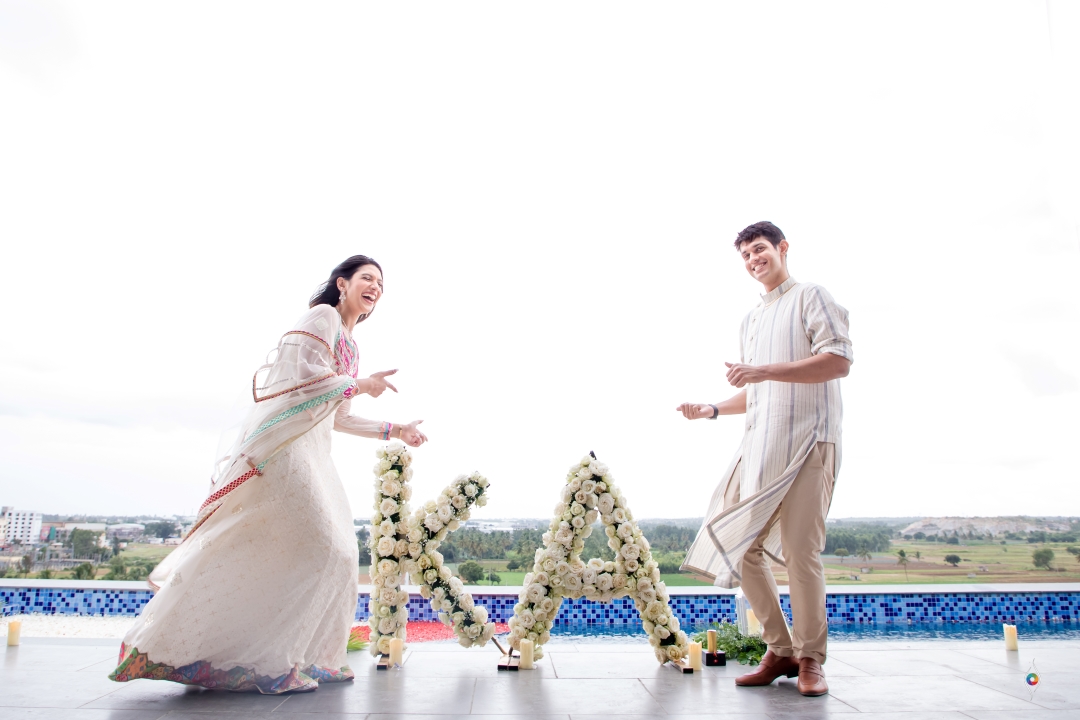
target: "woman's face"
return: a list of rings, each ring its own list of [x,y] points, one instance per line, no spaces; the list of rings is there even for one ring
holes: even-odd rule
[[[357,317],[370,314],[383,293],[383,282],[380,270],[375,265],[364,265],[359,268],[347,283],[342,277],[337,280],[339,290],[345,290],[346,298],[342,314],[346,317]]]

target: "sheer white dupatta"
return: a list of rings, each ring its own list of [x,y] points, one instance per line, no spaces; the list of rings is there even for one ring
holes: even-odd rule
[[[253,378],[252,392],[254,404],[250,409],[231,447],[215,464],[209,495],[201,506],[194,525],[179,548],[168,556],[150,575],[149,582],[156,589],[168,578],[202,526],[223,503],[228,494],[245,482],[261,474],[263,468],[275,454],[335,412],[339,404],[356,393],[354,348],[344,337],[340,315],[332,306],[318,305],[305,313],[289,332],[283,335],[267,364],[258,369]]]

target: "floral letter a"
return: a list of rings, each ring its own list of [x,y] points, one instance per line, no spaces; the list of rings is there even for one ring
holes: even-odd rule
[[[542,656],[541,645],[546,642],[563,598],[575,599],[583,596],[590,600],[609,602],[614,598],[631,595],[642,618],[644,628],[660,663],[678,660],[688,655],[688,642],[669,606],[667,589],[652,558],[648,541],[642,534],[614,483],[608,469],[591,454],[570,469],[549,530],[543,536],[544,546],[536,551],[533,571],[526,575],[520,600],[510,621],[512,647],[518,648],[522,639],[530,639],[536,644],[535,657]],[[609,546],[617,555],[613,562],[595,558],[585,562],[579,557],[598,517],[602,521]]]

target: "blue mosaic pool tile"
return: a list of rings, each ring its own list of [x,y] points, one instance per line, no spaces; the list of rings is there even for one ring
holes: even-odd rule
[[[1080,592],[982,592],[850,594],[832,591],[825,599],[829,623],[843,623],[1010,622],[1042,622],[1075,621],[1080,619]],[[0,587],[0,601],[4,616],[25,613],[115,616],[137,616],[152,596],[151,590],[29,588]],[[640,620],[632,599],[620,598],[608,604],[581,599],[563,601],[556,622],[604,626],[637,624]],[[736,621],[735,596],[727,594],[679,595],[671,596],[672,609],[684,628],[697,628],[716,621]],[[486,606],[492,621],[505,622],[511,617],[517,596],[480,593],[474,596],[475,602]],[[414,595],[409,602],[409,618],[417,621],[438,620],[427,601]],[[367,618],[368,594],[359,595],[355,618],[360,621]],[[782,595],[780,604],[786,616],[792,620],[788,595]]]

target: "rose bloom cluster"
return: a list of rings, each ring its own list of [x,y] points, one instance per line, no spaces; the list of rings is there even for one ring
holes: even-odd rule
[[[410,514],[407,504],[411,490],[406,483],[412,477],[410,453],[403,445],[396,443],[376,452],[380,460],[375,469],[377,477],[376,513],[373,519],[372,552],[373,562],[371,574],[373,586],[370,603],[371,651],[375,655],[388,652],[390,637],[405,638],[408,595],[401,587],[404,575],[410,575],[420,586],[420,591],[445,624],[453,627],[461,646],[484,645],[494,634],[495,624],[487,622],[487,608],[476,605],[471,595],[443,563],[443,558],[438,548],[447,535],[469,519],[471,505],[484,506],[488,480],[477,473],[459,477],[436,498]]]
[[[408,504],[412,491],[407,482],[412,478],[411,455],[402,443],[395,442],[376,451],[378,462],[373,469],[376,476],[375,503],[370,544],[372,563],[369,572],[373,586],[369,600],[370,651],[373,655],[388,654],[391,637],[406,639],[408,592],[403,589],[403,569],[398,559],[408,553]]]
[[[563,598],[584,598],[602,602],[629,595],[634,601],[659,662],[681,659],[688,653],[688,641],[669,605],[666,586],[660,579],[658,566],[652,558],[649,544],[634,521],[611,477],[608,468],[591,456],[571,467],[549,530],[543,536],[544,546],[536,550],[533,571],[524,578],[524,587],[509,623],[511,645],[517,649],[524,638],[535,642],[537,658],[542,656],[541,645],[548,641],[552,625]],[[610,547],[617,557],[613,562],[595,558],[584,563],[579,556],[597,518],[602,522]]]

